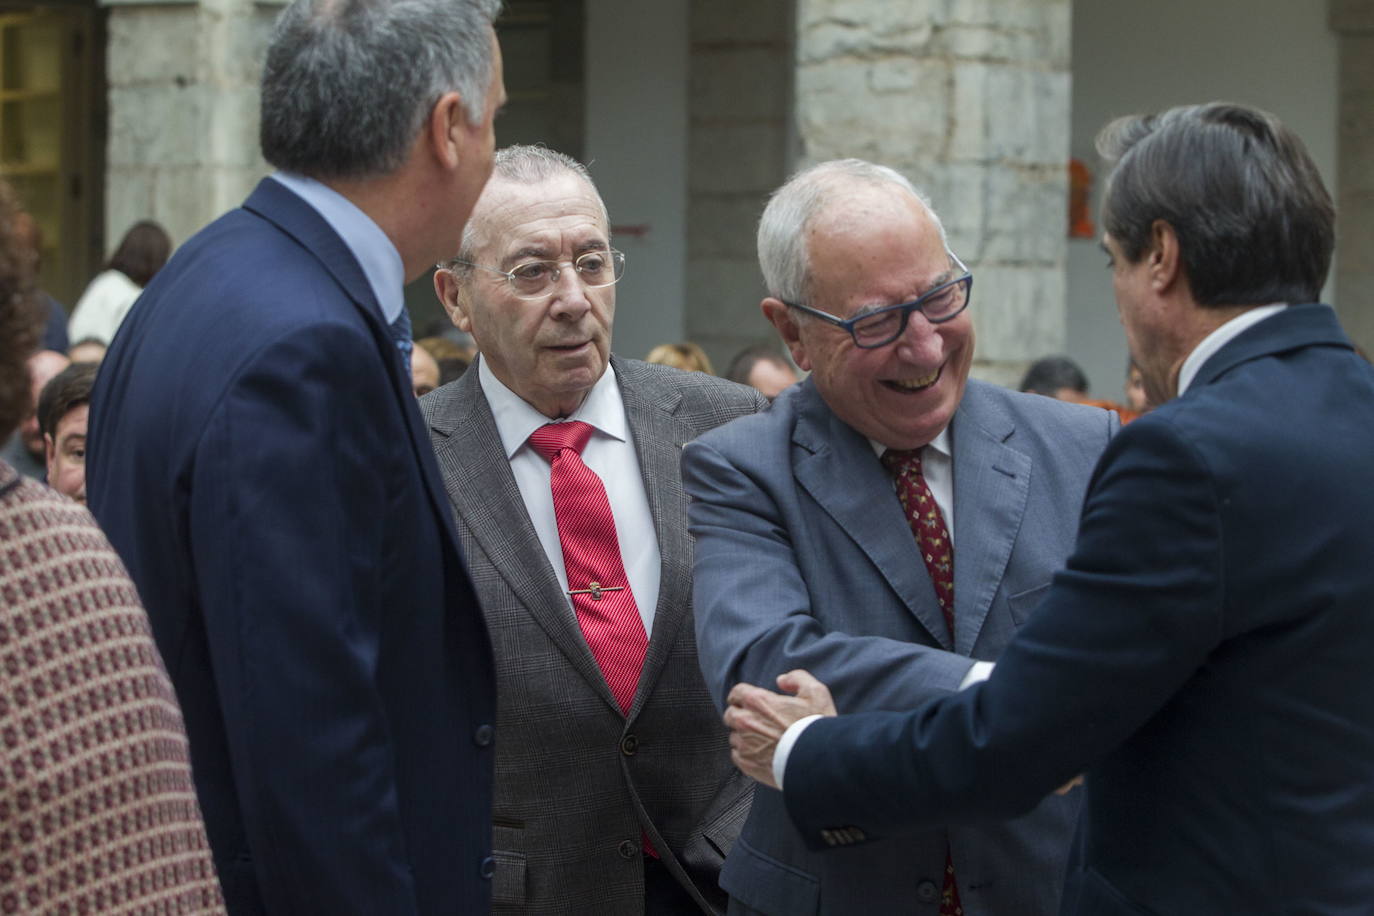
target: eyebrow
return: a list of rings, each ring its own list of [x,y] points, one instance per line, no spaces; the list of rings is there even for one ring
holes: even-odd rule
[[[555,260],[554,256],[547,247],[531,245],[517,250],[509,255],[500,262],[502,268],[510,269],[514,266],[529,260]],[[610,244],[602,239],[594,239],[574,246],[572,256],[574,260],[583,254],[595,251],[610,251]]]
[[[849,317],[856,318],[889,308],[895,308],[916,301],[923,296],[954,279],[958,274],[954,268],[950,268],[938,275],[925,291],[910,299],[904,299],[898,303],[872,304],[860,307]]]

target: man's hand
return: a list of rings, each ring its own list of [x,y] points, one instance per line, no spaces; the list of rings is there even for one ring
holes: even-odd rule
[[[804,717],[815,714],[833,716],[837,714],[829,689],[806,671],[801,669],[788,672],[776,678],[779,688],[792,696],[776,693],[748,684],[737,684],[730,692],[724,720],[731,731],[732,762],[747,775],[766,786],[777,788],[772,771],[773,758],[778,741],[789,726]]]

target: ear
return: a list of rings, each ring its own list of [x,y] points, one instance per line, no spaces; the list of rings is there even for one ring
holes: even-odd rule
[[[50,479],[53,475],[56,452],[55,443],[52,435],[48,433],[44,433],[45,453],[45,461],[48,471]]]
[[[801,340],[800,331],[796,317],[790,308],[780,300],[772,297],[766,297],[760,304],[761,311],[770,323],[775,327],[797,366],[805,371],[810,371],[812,367],[804,345]]]
[[[1182,276],[1181,256],[1178,237],[1171,225],[1162,220],[1155,220],[1151,227],[1149,248],[1144,254],[1149,266],[1152,289],[1157,293],[1167,292]]]
[[[436,294],[454,326],[467,333],[471,333],[471,321],[466,305],[466,296],[459,279],[448,269],[440,268],[434,272],[434,283]]]
[[[442,95],[432,108],[425,129],[426,140],[437,161],[448,170],[454,170],[462,160],[471,127],[467,120],[465,109],[459,94],[451,91]]]

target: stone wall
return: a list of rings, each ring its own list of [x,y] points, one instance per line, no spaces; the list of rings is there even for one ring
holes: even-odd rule
[[[793,0],[692,0],[690,7],[688,206],[685,330],[687,338],[702,346],[723,374],[731,357],[746,345],[777,337],[757,307],[764,293],[756,257],[755,228],[768,194],[784,181],[790,166]]]
[[[1336,190],[1338,244],[1335,282],[1337,308],[1347,333],[1369,353],[1374,353],[1374,264],[1370,256],[1374,249],[1374,0],[1330,0],[1330,26],[1339,36],[1339,178]]]
[[[108,33],[109,132],[106,180],[106,240],[112,248],[132,222],[149,217],[164,225],[178,245],[220,213],[238,205],[267,169],[258,152],[258,85],[268,32],[282,4],[260,0],[203,0],[196,2],[134,2],[107,0],[110,11]]]
[[[951,247],[975,272],[972,312],[978,335],[974,374],[1004,384],[1015,384],[1030,359],[1063,349],[1065,334],[1066,169],[1070,132],[1070,0],[798,0],[796,60],[796,121],[804,164],[853,155],[897,168],[928,194],[946,226]]]

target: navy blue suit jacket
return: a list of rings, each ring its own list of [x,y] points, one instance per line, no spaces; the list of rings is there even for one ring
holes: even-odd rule
[[[342,241],[313,208],[276,181],[264,180],[246,202],[189,240],[147,288],[119,331],[99,374],[93,400],[88,475],[91,507],[137,583],[184,711],[197,789],[227,901],[233,913],[479,913],[488,907],[494,672],[485,626],[462,564],[445,496],[410,382],[363,272]]]
[[[1077,546],[1044,602],[1006,649],[988,683],[904,713],[865,714],[818,721],[803,733],[788,761],[784,795],[791,817],[819,845],[821,829],[851,826],[846,838],[879,836],[949,819],[1003,818],[1026,810],[1078,772],[1088,775],[1079,839],[1083,863],[1070,874],[1064,910],[1079,913],[1368,913],[1374,894],[1374,496],[1374,370],[1352,350],[1329,307],[1307,304],[1289,308],[1244,331],[1207,361],[1186,394],[1124,428],[1104,452],[1086,498]]]

